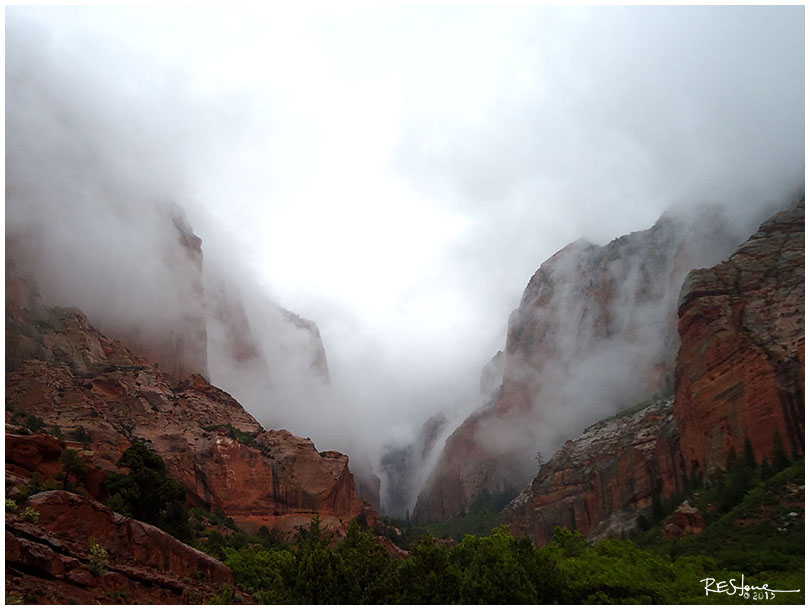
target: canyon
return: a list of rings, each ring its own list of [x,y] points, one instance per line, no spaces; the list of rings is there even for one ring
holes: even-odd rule
[[[688,273],[694,268],[716,263],[729,255],[753,228],[735,226],[721,207],[707,206],[685,215],[675,210],[665,213],[652,228],[620,237],[601,247],[582,239],[570,244],[543,263],[528,283],[518,308],[510,315],[504,352],[485,368],[484,379],[490,399],[449,436],[437,464],[419,496],[413,515],[419,522],[441,520],[465,511],[480,494],[513,498],[536,474],[535,454],[549,455],[592,423],[657,394],[672,393],[679,341],[677,312],[679,291]]]
[[[770,455],[777,435],[795,457],[804,451],[804,200],[769,219],[741,245],[718,211],[708,208],[690,222],[666,214],[652,228],[619,238],[602,248],[580,240],[563,249],[539,267],[510,319],[506,345],[484,368],[480,379],[483,406],[438,446],[447,422],[441,415],[428,419],[414,445],[386,453],[381,467],[389,481],[400,482],[388,495],[404,505],[429,455],[442,452],[420,495],[413,515],[416,521],[440,520],[462,513],[484,492],[507,504],[499,517],[518,535],[528,534],[536,545],[547,545],[558,525],[576,529],[592,540],[626,534],[657,498],[678,498],[690,482],[723,469],[729,449],[741,454],[747,438],[758,461]],[[244,302],[225,280],[204,283],[200,242],[183,222],[171,220],[176,257],[183,262],[186,284],[198,298],[182,325],[184,340],[172,333],[139,335],[135,326],[103,332],[78,308],[54,306],[41,295],[28,244],[7,238],[6,283],[6,494],[38,512],[36,524],[7,511],[7,577],[11,591],[30,592],[31,586],[52,587],[66,600],[109,601],[100,591],[115,590],[132,600],[171,603],[208,600],[233,579],[226,567],[150,525],[118,515],[101,504],[106,495],[103,482],[127,447],[137,440],[157,452],[186,491],[189,506],[222,511],[244,530],[277,529],[289,537],[315,517],[341,536],[355,518],[374,526],[380,506],[380,479],[354,474],[348,455],[317,448],[313,442],[282,429],[266,429],[232,395],[208,381],[212,361],[200,341],[222,345],[234,365],[267,372],[273,367],[263,344],[255,338]],[[329,383],[329,368],[316,325],[275,305],[268,311],[297,331],[303,369],[317,383]],[[22,492],[34,476],[51,481],[62,473],[61,454],[74,449],[87,465],[76,492],[48,491],[27,496]],[[701,528],[700,516],[686,503],[672,519],[668,536]],[[109,551],[110,569],[101,577],[88,572],[92,539]]]
[[[743,455],[747,438],[758,463],[772,455],[777,434],[794,457],[804,454],[804,199],[794,207],[770,218],[725,261],[709,268],[691,270],[686,279],[679,298],[678,325],[681,344],[677,356],[673,397],[617,415],[590,426],[581,435],[565,443],[539,471],[529,486],[503,510],[502,516],[516,534],[528,534],[538,546],[549,542],[556,526],[566,526],[596,540],[609,535],[620,535],[635,528],[637,518],[650,508],[656,493],[659,499],[681,496],[690,481],[703,480],[726,468],[729,451]],[[671,530],[687,531],[695,517],[693,508],[682,506]]]

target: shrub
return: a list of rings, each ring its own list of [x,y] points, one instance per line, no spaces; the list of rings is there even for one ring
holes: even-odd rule
[[[40,513],[31,507],[29,506],[24,509],[20,515],[21,518],[26,521],[32,523],[37,523],[39,518]]]
[[[109,556],[107,551],[96,542],[91,540],[90,555],[88,566],[89,571],[95,576],[100,576],[105,572],[109,562]]]
[[[70,433],[72,439],[85,445],[91,444],[92,440],[92,436],[82,425],[77,428]]]
[[[10,511],[15,512],[17,509],[17,504],[15,500],[7,498],[5,502],[5,506],[7,511]]]

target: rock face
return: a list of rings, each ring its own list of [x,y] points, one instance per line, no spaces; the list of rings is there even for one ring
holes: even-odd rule
[[[680,435],[674,421],[673,400],[661,400],[628,415],[620,414],[591,426],[575,439],[567,442],[539,471],[532,483],[504,509],[502,515],[516,535],[528,534],[538,546],[551,541],[555,527],[560,526],[579,531],[592,540],[635,529],[637,517],[650,506],[655,492],[665,497],[681,492],[686,479],[683,459],[680,453]]]
[[[772,451],[774,430],[781,435],[788,450],[803,455],[804,345],[804,200],[793,209],[778,214],[768,221],[727,260],[711,268],[691,271],[683,286],[678,309],[681,346],[677,356],[674,399],[656,403],[636,413],[610,418],[586,429],[580,437],[566,443],[540,471],[532,483],[502,513],[516,533],[528,533],[539,546],[550,541],[555,525],[576,529],[593,539],[633,528],[639,512],[651,504],[654,490],[664,498],[680,493],[687,479],[725,468],[728,451],[732,448],[742,456],[746,436],[750,439],[758,462]],[[700,512],[684,502],[666,522],[663,535],[672,539],[700,531],[705,525]]]
[[[326,524],[336,527],[365,512],[373,525],[374,515],[356,494],[347,456],[334,452],[318,452],[313,443],[284,431],[266,430],[227,393],[209,384],[200,374],[179,382],[129,350],[119,341],[110,340],[92,327],[81,311],[57,308],[50,309],[17,301],[7,304],[7,343],[12,369],[6,375],[7,426],[16,413],[39,416],[47,425],[57,426],[70,439],[82,434],[92,452],[88,461],[97,470],[116,470],[115,462],[134,439],[144,439],[164,458],[173,476],[184,484],[194,505],[220,507],[238,523],[254,528],[264,525],[288,531],[307,522],[318,512]]]
[[[711,268],[693,270],[684,284],[679,303],[679,330],[682,341],[676,373],[677,387],[675,413],[682,435],[683,453],[689,467],[690,476],[700,473],[708,475],[718,468],[724,468],[728,451],[733,447],[741,456],[745,437],[750,438],[757,460],[762,460],[773,449],[774,433],[780,434],[787,450],[802,456],[804,445],[804,199],[794,209],[779,213],[767,222],[726,261]]]
[[[91,305],[90,315],[106,335],[122,341],[132,350],[157,366],[174,381],[179,381],[194,373],[208,376],[207,325],[202,269],[203,257],[200,238],[193,233],[181,208],[173,203],[161,203],[145,210],[145,216],[153,217],[160,230],[153,236],[143,235],[144,228],[135,224],[121,239],[126,243],[133,240],[139,246],[133,257],[142,256],[141,269],[127,280],[117,277],[112,281],[103,275],[94,286],[85,290],[83,297],[87,303],[73,296],[71,290],[63,288],[97,273],[115,274],[113,256],[109,253],[100,253],[89,267],[81,271],[60,269],[61,263],[54,260],[58,256],[71,259],[73,252],[53,252],[52,237],[46,231],[7,235],[6,248],[7,275],[10,271],[12,278],[7,284],[17,289],[10,300],[16,304],[29,298],[34,284],[43,291],[42,302],[47,305]],[[100,261],[106,255],[110,257],[110,263],[105,266]]]
[[[85,448],[82,443],[61,440],[46,434],[18,435],[6,433],[5,437],[6,447],[5,466],[6,496],[16,500],[20,499],[19,487],[27,483],[35,473],[39,473],[42,481],[50,479],[62,481],[62,464],[59,459],[64,449],[73,449],[86,461],[92,458],[93,452]],[[70,482],[81,487],[87,493],[94,497],[102,496],[102,483],[107,474],[106,471],[89,466],[79,481],[74,474],[69,477]]]
[[[676,308],[679,289],[691,268],[721,260],[739,244],[720,211],[709,207],[687,222],[667,213],[650,229],[623,236],[602,247],[583,241],[574,242],[544,262],[526,286],[519,308],[510,315],[502,383],[493,401],[471,416],[449,437],[439,461],[418,500],[414,516],[421,521],[445,519],[467,508],[475,497],[485,491],[494,496],[514,494],[530,480],[535,471],[535,453],[549,454],[586,426],[626,406],[671,391],[678,343]],[[491,380],[493,365],[489,365],[484,377]]]
[[[24,594],[31,595],[36,591],[47,599],[36,599],[38,603],[94,602],[105,603],[126,601],[132,603],[200,603],[210,600],[221,585],[233,584],[233,576],[229,568],[218,561],[178,541],[158,528],[115,513],[91,499],[63,491],[50,491],[31,496],[25,506],[39,513],[36,522],[31,524],[12,512],[6,512],[6,595]],[[108,553],[104,570],[90,570],[92,544],[97,544]]]
[[[662,529],[662,537],[669,539],[679,539],[691,534],[699,533],[704,530],[706,524],[703,515],[699,509],[691,506],[687,500],[681,504],[667,520]]]

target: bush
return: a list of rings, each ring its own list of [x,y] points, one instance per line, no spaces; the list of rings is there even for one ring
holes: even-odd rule
[[[157,526],[179,539],[188,542],[193,541],[193,534],[188,517],[188,512],[185,506],[186,490],[180,483],[170,476],[162,458],[144,444],[136,440],[123,454],[116,464],[129,469],[129,474],[112,473],[105,478],[104,487],[110,495],[107,501],[108,507],[122,514]]]
[[[83,426],[79,426],[79,427],[71,432],[70,435],[72,439],[85,445],[89,445],[92,441],[92,436]]]
[[[17,504],[15,500],[6,498],[5,503],[6,512],[7,511],[15,512],[17,509]]]
[[[30,506],[24,509],[20,515],[21,518],[26,521],[32,523],[37,523],[40,515],[41,514]]]
[[[88,565],[89,571],[95,576],[101,576],[105,572],[109,562],[109,556],[106,550],[95,541],[91,541],[90,554],[90,559]]]

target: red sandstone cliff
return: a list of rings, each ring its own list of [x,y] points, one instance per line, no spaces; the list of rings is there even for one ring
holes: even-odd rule
[[[18,603],[158,603],[169,604],[210,602],[223,584],[233,584],[232,571],[220,562],[180,542],[156,527],[117,514],[91,499],[64,491],[49,491],[30,496],[24,507],[38,512],[36,522],[31,524],[13,511],[6,511],[5,559],[6,563],[6,600],[19,599]],[[91,547],[97,543],[107,554],[104,569],[91,569]]]
[[[774,432],[780,434],[788,451],[803,455],[804,442],[804,204],[803,199],[795,209],[779,213],[767,222],[726,261],[711,268],[692,271],[685,282],[679,303],[679,330],[682,342],[677,363],[675,416],[682,433],[682,448],[691,474],[698,472],[709,475],[717,468],[724,468],[728,451],[732,446],[741,456],[745,437],[750,437],[757,460],[767,456],[772,449]]]
[[[611,418],[589,427],[581,436],[567,442],[540,471],[531,484],[502,513],[515,533],[528,533],[539,546],[550,541],[555,525],[576,529],[592,539],[633,528],[639,512],[651,504],[653,488],[659,484],[662,499],[680,492],[686,478],[724,468],[730,447],[742,456],[745,437],[750,437],[758,462],[770,454],[774,430],[781,434],[789,449],[803,455],[804,395],[804,201],[794,209],[778,214],[768,221],[728,259],[714,267],[692,271],[683,285],[679,308],[679,327],[682,343],[677,357],[675,400],[657,403],[629,416]],[[674,536],[701,526],[699,514],[684,504],[668,523],[665,535]]]
[[[673,400],[660,401],[628,415],[619,415],[590,426],[577,438],[567,441],[551,460],[543,465],[532,483],[504,509],[502,515],[516,535],[528,534],[538,546],[550,542],[555,527],[560,526],[579,531],[593,540],[635,528],[638,515],[651,505],[654,490],[658,488],[663,498],[682,492],[685,479],[685,468],[679,445],[680,435],[674,422]]]
[[[671,387],[678,344],[676,308],[678,292],[688,271],[696,266],[723,259],[738,243],[719,210],[707,209],[688,222],[666,213],[652,228],[624,236],[601,247],[582,241],[574,242],[543,263],[525,289],[519,308],[510,315],[502,383],[492,402],[468,418],[447,440],[443,453],[421,493],[414,514],[419,521],[439,520],[460,513],[484,490],[493,495],[515,493],[533,477],[536,452],[548,455],[590,423]]]
[[[16,302],[10,291],[7,307],[7,349],[12,356],[6,378],[7,427],[16,414],[37,415],[48,425],[58,426],[70,439],[82,428],[91,436],[89,462],[96,469],[114,470],[116,460],[135,438],[146,439],[165,460],[173,475],[187,487],[192,502],[206,507],[219,506],[238,523],[254,528],[264,525],[288,531],[305,524],[318,512],[326,524],[337,527],[366,511],[373,523],[373,515],[356,494],[347,456],[332,451],[318,452],[313,443],[284,431],[266,430],[231,397],[198,375],[179,383],[117,341],[109,339],[92,327],[81,311],[57,308],[45,309],[33,298]]]

